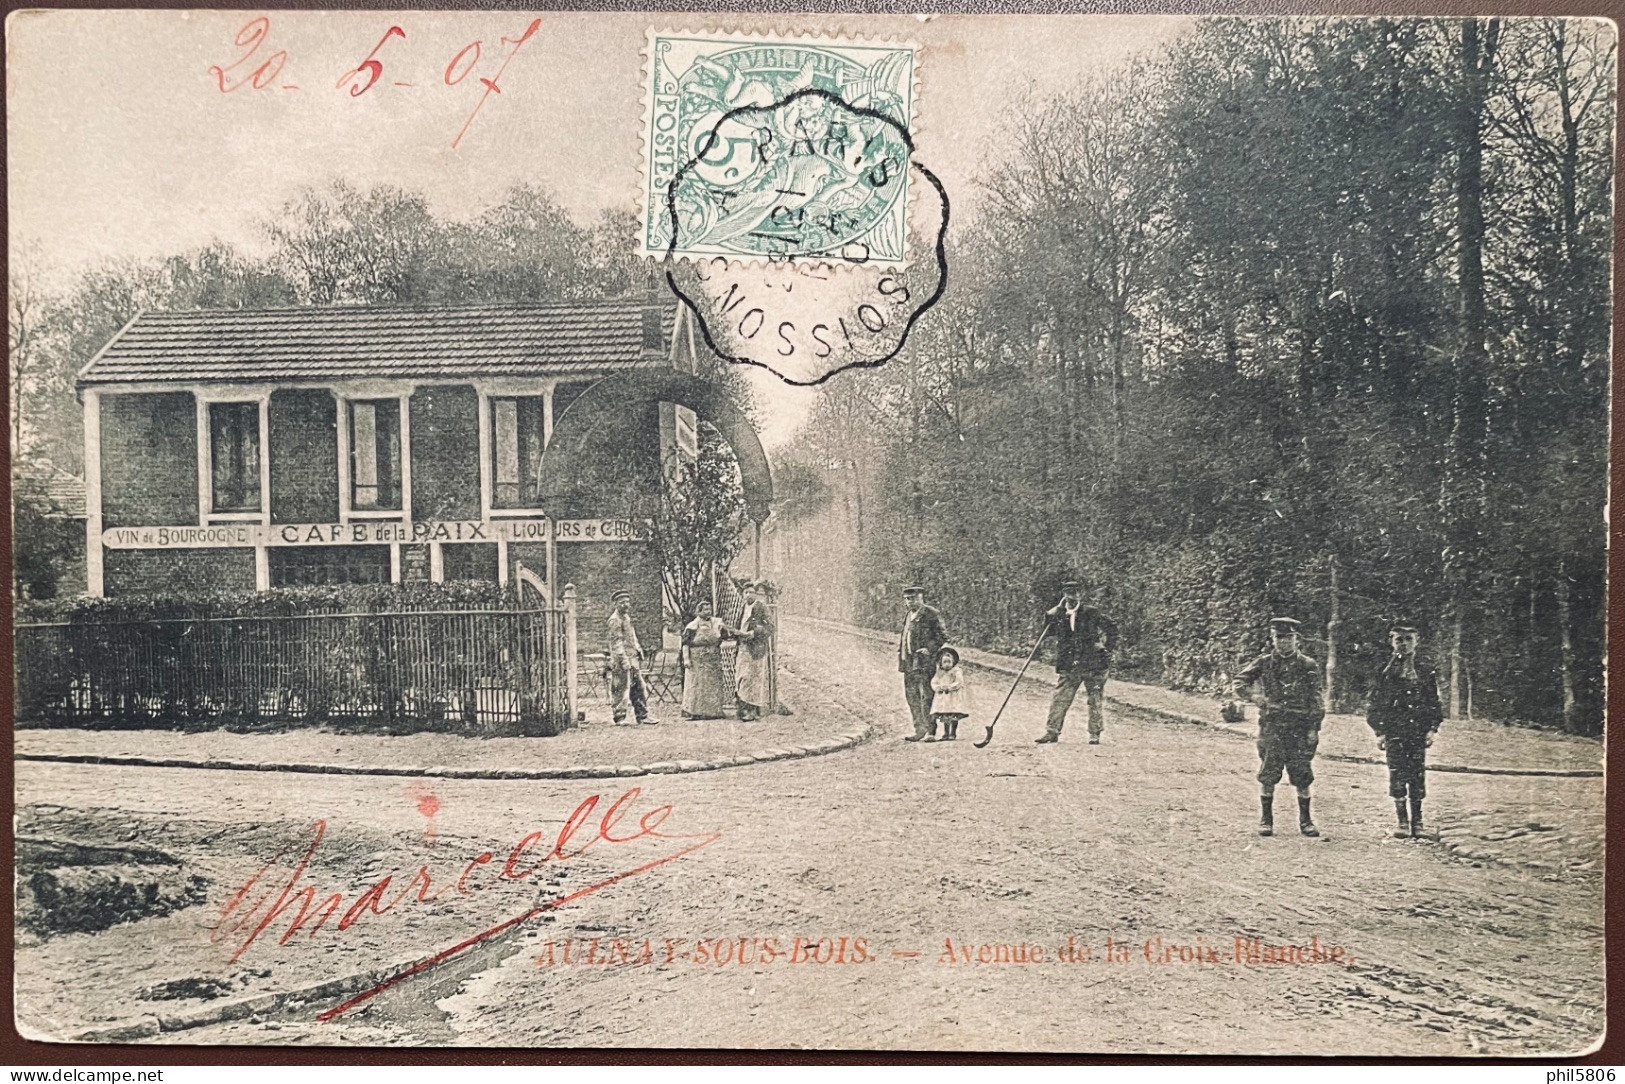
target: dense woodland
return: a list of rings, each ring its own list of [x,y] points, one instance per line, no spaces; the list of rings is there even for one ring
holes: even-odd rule
[[[1447,682],[1452,711],[1592,733],[1601,730],[1614,55],[1611,26],[1578,20],[1296,21],[1207,21],[1159,58],[1009,110],[1006,146],[991,150],[974,225],[953,237],[949,297],[922,323],[903,358],[878,372],[846,373],[825,385],[812,422],[780,468],[780,545],[793,600],[808,609],[888,627],[905,581],[925,583],[959,640],[1024,653],[1065,569],[1077,569],[1124,630],[1122,673],[1215,692],[1264,641],[1263,622],[1275,612],[1299,616],[1341,708],[1358,707],[1394,619],[1417,623]]]
[[[1124,630],[1120,673],[1215,691],[1263,643],[1262,622],[1276,612],[1301,617],[1340,707],[1358,706],[1391,619],[1416,622],[1448,679],[1453,711],[1592,733],[1601,730],[1614,48],[1609,24],[1571,20],[1311,21],[1207,20],[1163,54],[1052,95],[1015,102],[978,182],[974,219],[951,235],[950,290],[894,363],[829,381],[802,436],[775,460],[779,498],[775,528],[787,608],[889,626],[904,581],[923,581],[962,642],[1022,651],[1066,569],[1079,571]],[[338,185],[303,192],[264,221],[263,256],[219,244],[161,261],[104,266],[46,290],[48,255],[24,245],[12,254],[9,301],[13,451],[81,474],[81,424],[72,376],[138,309],[562,299],[642,292],[647,271],[626,255],[631,218],[576,224],[539,189],[520,188],[472,222],[445,222],[415,193]],[[58,535],[18,498],[17,569],[44,595],[67,558]],[[738,517],[729,495],[718,522]]]

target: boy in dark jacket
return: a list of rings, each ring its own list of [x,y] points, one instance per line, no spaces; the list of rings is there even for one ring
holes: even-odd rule
[[[1301,834],[1314,838],[1320,835],[1311,818],[1312,761],[1318,746],[1319,731],[1324,714],[1321,671],[1318,662],[1298,650],[1299,621],[1288,617],[1276,617],[1270,623],[1272,650],[1249,663],[1236,678],[1237,696],[1259,705],[1259,733],[1257,746],[1262,766],[1257,777],[1261,787],[1260,836],[1273,836],[1273,795],[1284,771],[1298,793]]]
[[[1379,747],[1385,752],[1389,769],[1390,794],[1394,801],[1398,824],[1393,835],[1398,838],[1423,836],[1422,802],[1425,795],[1425,756],[1443,719],[1436,672],[1416,658],[1419,635],[1413,626],[1395,624],[1390,628],[1391,659],[1377,675],[1368,702],[1367,722],[1377,736]]]

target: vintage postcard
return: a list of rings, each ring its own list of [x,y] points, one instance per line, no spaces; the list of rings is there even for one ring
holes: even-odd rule
[[[24,11],[7,20],[17,1032],[48,1043],[1539,1057],[1591,1052],[1605,1035],[1604,682],[1617,41],[1613,22],[1577,17],[1387,18],[468,11]]]

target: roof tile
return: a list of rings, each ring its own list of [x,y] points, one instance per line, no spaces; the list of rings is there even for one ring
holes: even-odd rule
[[[134,382],[168,382],[314,380],[383,376],[398,378],[498,375],[565,375],[595,373],[647,364],[643,349],[643,299],[622,299],[554,304],[371,306],[143,313],[113,339],[79,377],[81,385]]]
[[[29,499],[44,509],[47,517],[82,518],[85,514],[85,487],[82,479],[59,468],[46,457],[35,454],[26,454],[13,461],[13,497]]]

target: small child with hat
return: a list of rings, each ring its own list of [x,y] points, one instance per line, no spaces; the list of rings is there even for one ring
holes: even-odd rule
[[[931,682],[934,697],[930,706],[934,731],[940,723],[942,741],[956,741],[959,722],[969,714],[971,709],[970,691],[961,668],[959,654],[954,647],[945,645],[939,650]]]

